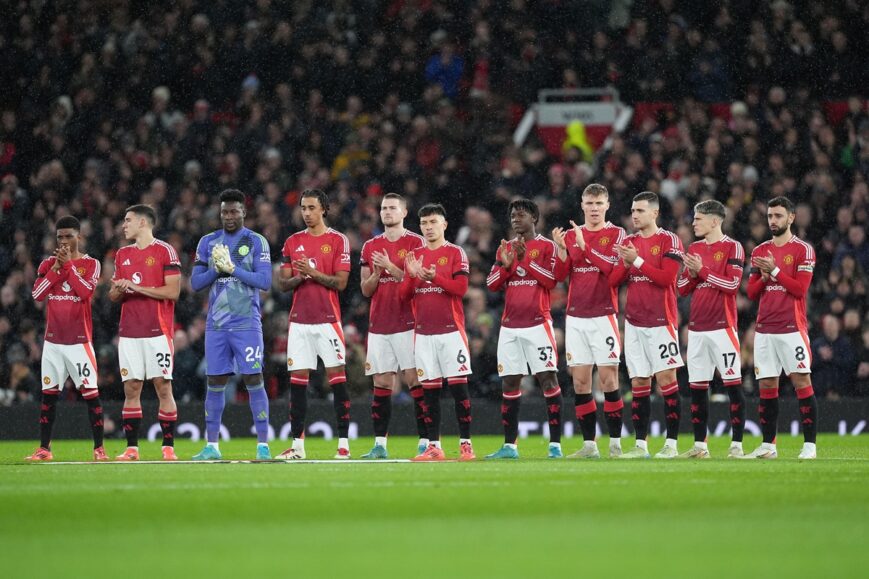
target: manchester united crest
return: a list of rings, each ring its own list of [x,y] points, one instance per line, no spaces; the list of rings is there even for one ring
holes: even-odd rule
[[[652,246],[650,250],[651,255],[656,255],[660,254],[661,250],[660,246]]]
[[[149,266],[153,266],[156,262],[155,258],[152,256],[148,256],[145,260],[145,265],[151,267]]]
[[[77,273],[81,276],[84,276],[85,272],[85,268],[80,266],[76,268]]]
[[[418,369],[417,372],[418,377],[423,377],[424,373],[425,372],[421,369]]]
[[[289,366],[293,366],[294,362],[292,358],[288,358],[287,361],[287,365]]]
[[[529,254],[531,259],[535,259],[540,255],[540,251],[537,249],[533,249]]]
[[[370,362],[366,362],[365,366],[365,370],[368,371],[370,371],[372,366]]]
[[[331,253],[332,249],[332,247],[331,246],[327,244],[323,244],[320,249],[322,254],[326,254]]]
[[[794,261],[794,257],[791,255],[786,255],[783,260],[784,264],[787,265],[791,265]]]
[[[448,261],[447,257],[443,256],[437,260],[437,264],[441,266],[442,266],[446,265]]]
[[[721,262],[725,257],[725,256],[724,252],[720,251],[718,251],[713,255],[713,259],[717,262]]]
[[[43,379],[43,383],[46,385],[49,385],[51,381],[49,377],[47,376],[46,375]]]
[[[406,249],[400,249],[397,254],[398,257],[403,260],[407,255],[408,253]]]
[[[599,245],[602,247],[608,246],[610,242],[610,238],[606,236],[602,236],[598,241]]]
[[[497,369],[499,373],[502,373],[504,371],[504,367],[502,364],[498,364]]]
[[[128,369],[124,368],[122,368],[120,372],[122,376],[122,377],[126,377],[129,373]]]

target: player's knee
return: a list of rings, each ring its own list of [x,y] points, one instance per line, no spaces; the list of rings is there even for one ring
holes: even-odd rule
[[[575,374],[572,380],[575,393],[583,394],[591,392],[592,382],[590,377],[580,376]]]
[[[606,392],[610,392],[618,390],[618,376],[617,372],[599,372],[599,383],[601,391]]]
[[[243,379],[245,386],[247,390],[257,389],[263,386],[264,379],[263,374],[259,373],[261,374],[243,375]]]
[[[651,377],[642,377],[640,378],[632,378],[631,383],[632,389],[641,388],[647,388],[651,386]]]
[[[129,380],[124,382],[124,387],[125,397],[128,399],[134,398],[138,398],[141,394],[143,386],[143,382],[138,380]]]
[[[667,385],[677,381],[677,375],[675,370],[667,370],[660,372],[655,376],[656,382],[660,385]]]

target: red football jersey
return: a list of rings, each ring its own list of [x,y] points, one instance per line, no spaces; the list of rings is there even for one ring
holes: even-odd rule
[[[497,251],[496,260],[487,279],[487,285],[490,291],[497,291],[506,286],[504,310],[502,316],[501,325],[510,328],[523,328],[536,326],[551,318],[550,305],[550,290],[556,285],[554,273],[556,247],[554,242],[538,234],[534,239],[527,242],[525,256],[520,262],[514,261],[509,269],[499,264],[501,260],[501,250]]]
[[[115,269],[113,280],[126,279],[140,286],[153,288],[165,286],[167,277],[180,274],[180,261],[174,248],[166,242],[155,239],[143,249],[139,249],[135,243],[121,248],[115,253]],[[167,299],[156,299],[131,291],[124,295],[122,305],[118,336],[132,338],[144,338],[164,335],[172,339],[174,333],[174,301]]]
[[[665,326],[678,327],[678,314],[676,302],[676,284],[681,264],[682,244],[678,237],[669,231],[660,228],[646,239],[639,234],[634,234],[625,238],[623,244],[633,243],[643,261],[639,267],[635,264],[628,270],[620,259],[610,276],[611,285],[618,286],[627,278],[627,297],[625,309],[625,319],[637,327],[652,327]]]
[[[780,248],[769,240],[757,246],[752,253],[752,257],[766,257],[771,252],[780,271],[776,276],[763,281],[760,272],[753,268],[749,281],[749,298],[759,300],[756,332],[771,334],[799,332],[807,333],[806,298],[807,291],[812,279],[815,262],[815,252],[811,245],[794,236]]]
[[[331,276],[341,271],[350,271],[350,249],[348,237],[328,227],[325,233],[315,236],[304,230],[291,235],[286,241],[282,249],[283,261],[282,268],[292,268],[292,260],[306,258],[311,266],[323,273]],[[342,322],[337,290],[328,288],[308,278],[293,291],[293,301],[288,320],[292,323],[317,324]]]
[[[85,255],[80,258],[69,261],[56,273],[50,269],[56,260],[53,256],[42,261],[38,269],[38,276],[34,284],[32,295],[36,301],[47,300],[46,310],[47,322],[44,341],[66,345],[92,342],[92,320],[91,299],[100,277],[101,266],[99,261],[89,256]]]
[[[402,298],[400,294],[400,281],[383,270],[380,277],[377,288],[371,297],[369,331],[378,334],[392,334],[413,330],[414,318],[410,300]],[[424,238],[406,229],[404,234],[393,243],[383,233],[365,242],[361,251],[360,265],[372,269],[372,253],[386,251],[391,262],[400,268],[404,269],[404,260],[408,253],[424,246]]]
[[[696,278],[691,278],[686,268],[678,280],[678,290],[680,295],[687,296],[693,292],[690,305],[689,328],[694,331],[709,331],[721,329],[736,329],[737,323],[736,294],[741,282],[745,258],[742,244],[726,236],[712,244],[702,240],[690,245],[687,253],[698,255],[704,263]]]
[[[461,295],[454,295],[434,282],[426,282],[406,275],[403,284],[409,284],[412,292],[412,305],[415,321],[415,329],[417,333],[427,335],[443,334],[458,331],[464,335],[465,331],[463,301]],[[417,258],[422,258],[423,267],[427,269],[434,265],[436,269],[436,275],[441,277],[449,283],[459,276],[469,276],[469,264],[467,256],[463,249],[456,245],[447,242],[442,246],[433,250],[424,247],[413,252]]]
[[[618,262],[618,256],[614,248],[616,244],[622,243],[626,235],[624,229],[608,222],[599,231],[590,231],[585,226],[581,226],[586,248],[582,250],[576,246],[576,235],[572,229],[565,234],[565,243],[568,255],[566,262],[556,258],[556,279],[562,281],[569,276],[567,314],[574,317],[589,318],[605,316],[618,313],[618,289],[610,286],[608,276]]]

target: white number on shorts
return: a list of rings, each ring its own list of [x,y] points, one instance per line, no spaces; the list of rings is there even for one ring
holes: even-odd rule
[[[245,350],[246,355],[244,360],[247,362],[254,362],[258,359],[261,358],[262,354],[261,350],[258,345],[255,350],[253,347],[246,347]]]
[[[659,344],[660,354],[660,358],[663,359],[667,358],[669,356],[676,356],[678,353],[678,345],[674,342],[667,344]]]
[[[611,336],[610,336],[605,339],[606,344],[609,346],[611,353],[614,349],[615,343],[615,339]]]
[[[545,347],[539,347],[537,348],[540,354],[539,360],[543,361],[552,360],[553,349],[550,345]],[[548,349],[548,354],[547,352]]]
[[[724,365],[729,368],[732,367],[735,361],[736,353],[732,352],[730,353],[724,353],[722,354],[724,361]]]
[[[170,353],[157,353],[156,355],[157,359],[157,363],[158,367],[165,368],[169,368],[171,362]]]
[[[92,374],[88,366],[87,362],[84,363],[76,363],[79,375],[82,377],[88,377]]]

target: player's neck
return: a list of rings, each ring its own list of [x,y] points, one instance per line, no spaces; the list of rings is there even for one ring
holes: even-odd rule
[[[148,231],[149,232],[143,232],[138,235],[135,240],[135,244],[139,249],[143,249],[151,244],[155,239],[152,232]]]
[[[387,239],[392,242],[396,241],[404,235],[406,230],[403,225],[397,225],[393,226],[385,227],[384,234]]]
[[[789,230],[781,235],[772,237],[773,244],[777,247],[781,247],[787,244],[794,238],[794,234]]]
[[[601,221],[600,223],[594,224],[587,222],[583,225],[585,229],[590,232],[596,232],[601,230],[605,227],[606,223],[605,221]]]
[[[643,228],[639,229],[638,233],[639,233],[641,237],[646,238],[650,237],[656,233],[659,229],[658,224],[654,223],[650,225]]]
[[[520,234],[516,237],[522,237],[526,242],[534,239],[538,236],[536,230],[531,230],[526,232],[522,234]]]
[[[316,237],[322,235],[326,232],[328,228],[325,223],[321,223],[313,227],[308,227],[307,232],[308,234]]]
[[[703,238],[707,244],[713,244],[718,242],[722,240],[724,235],[722,231],[711,231]]]
[[[439,238],[438,240],[432,241],[426,240],[426,247],[430,250],[434,250],[438,249],[447,243],[445,238]]]

